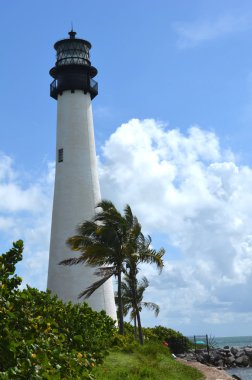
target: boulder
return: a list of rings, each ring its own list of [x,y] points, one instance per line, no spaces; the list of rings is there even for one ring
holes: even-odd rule
[[[245,353],[243,349],[239,349],[235,355],[236,358],[238,358],[245,355]]]
[[[226,366],[227,365],[229,367],[233,367],[234,364],[236,360],[235,360],[234,356],[232,356],[225,359]]]
[[[243,356],[239,356],[239,357],[235,359],[235,363],[239,366],[245,367],[249,365],[249,359],[247,355],[246,357],[245,353]]]
[[[245,348],[244,351],[246,355],[250,358],[252,358],[252,348]]]
[[[238,349],[234,347],[230,347],[232,348],[230,350],[233,355],[236,355],[238,351]]]
[[[217,368],[221,370],[222,369],[224,368],[224,361],[221,359],[218,360],[218,361],[213,364],[217,367]]]
[[[219,352],[220,353],[225,357],[230,356],[232,356],[232,354],[229,348],[228,349],[226,348],[222,349],[220,349]]]
[[[181,357],[188,361],[194,361],[196,360],[206,365],[211,365],[217,367],[225,368],[226,367],[230,368],[235,367],[248,367],[248,366],[252,367],[252,347],[239,348],[233,347],[229,348],[229,346],[225,346],[224,348],[211,349],[209,353],[206,349],[197,350],[195,354],[195,350],[191,350],[186,353],[182,354],[178,354],[177,357]]]

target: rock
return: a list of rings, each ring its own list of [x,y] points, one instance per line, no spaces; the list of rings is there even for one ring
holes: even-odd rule
[[[249,357],[252,357],[252,349],[250,348],[245,348],[244,350],[245,354]]]
[[[186,356],[186,354],[177,354],[177,357],[181,358],[185,358]]]
[[[230,350],[233,355],[236,355],[238,351],[238,349],[234,347],[230,347],[232,348]]]
[[[231,357],[226,358],[225,363],[226,361],[226,364],[230,367],[232,367],[234,363],[236,360],[233,356]]]
[[[206,349],[196,350],[198,351],[191,350],[186,353],[177,355],[177,357],[181,357],[188,361],[197,361],[202,363],[206,365],[211,365],[215,367],[227,368],[238,367],[248,367],[248,366],[252,367],[252,347],[238,348],[225,346],[225,348],[211,349],[209,353]]]
[[[242,366],[244,367],[248,366],[249,362],[249,358],[244,354],[244,355],[239,357],[235,359],[235,361],[238,366]]]
[[[235,356],[237,358],[238,358],[242,356],[244,356],[245,353],[243,349],[239,349],[241,350],[238,350]]]
[[[232,356],[232,354],[230,350],[231,349],[220,349],[219,352],[220,353],[225,357],[230,356]]]
[[[217,361],[216,364],[217,368],[221,370],[223,369],[224,365],[224,361],[221,359]]]

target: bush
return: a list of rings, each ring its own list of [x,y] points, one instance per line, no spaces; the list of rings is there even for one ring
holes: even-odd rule
[[[168,352],[170,354],[169,348],[165,347],[159,342],[154,341],[152,342],[146,343],[146,344],[139,347],[138,350],[139,353],[144,355],[146,357],[150,356],[149,357],[156,360],[160,355],[167,355]]]
[[[118,351],[121,351],[126,353],[130,353],[134,352],[135,348],[138,347],[139,347],[139,343],[134,339],[134,335],[129,334],[124,336],[119,334],[120,333],[116,333],[112,342],[112,347]]]
[[[189,339],[181,334],[181,333],[169,328],[167,328],[163,326],[156,326],[153,328],[143,328],[143,332],[145,340],[145,341],[149,341],[156,342],[154,341],[164,342],[164,341],[168,342],[169,347],[171,351],[172,352],[176,354],[184,352],[188,350],[192,347],[192,344]]]
[[[0,290],[0,379],[66,379],[91,379],[91,371],[96,364],[101,363],[109,348],[115,332],[114,323],[104,312],[94,312],[86,303],[79,305],[65,304],[56,297],[51,297],[50,292],[42,292],[30,287],[21,291],[16,288],[21,282],[20,278],[15,275],[15,264],[22,259],[23,243],[20,241],[13,244],[13,248],[8,252],[0,256],[0,273],[1,277]]]

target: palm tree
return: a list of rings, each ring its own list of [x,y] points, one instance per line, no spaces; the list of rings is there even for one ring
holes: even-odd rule
[[[130,226],[128,240],[128,246],[130,250],[131,254],[127,255],[126,260],[126,275],[125,277],[127,285],[131,292],[131,302],[135,319],[134,317],[135,326],[137,321],[138,328],[139,334],[139,340],[142,345],[143,343],[143,338],[140,314],[141,308],[141,302],[143,297],[143,293],[146,288],[143,287],[145,280],[139,290],[138,285],[137,275],[139,271],[139,264],[142,263],[155,264],[159,270],[161,272],[164,265],[163,261],[164,249],[157,251],[151,248],[151,243],[152,241],[150,236],[144,236],[141,230],[141,225],[136,217],[132,213],[132,212],[129,206],[125,213],[125,217],[127,218],[127,222]]]
[[[127,252],[126,246],[128,231],[126,220],[115,207],[112,202],[103,199],[97,206],[98,211],[91,221],[86,221],[77,228],[77,235],[70,237],[66,242],[72,250],[81,252],[79,257],[61,261],[60,264],[67,265],[74,265],[82,263],[96,267],[101,267],[94,273],[102,278],[91,285],[81,293],[79,294],[79,298],[83,297],[87,298],[93,294],[96,289],[97,289],[111,277],[115,275],[118,280],[119,316],[119,332],[123,335],[123,317],[121,297],[121,274],[123,270],[123,264],[126,258]]]
[[[156,311],[155,304],[146,304],[144,305],[142,302],[143,294],[145,290],[149,284],[147,278],[144,277],[140,283],[138,283],[137,276],[139,269],[139,263],[155,263],[161,273],[164,263],[163,262],[163,256],[165,252],[163,249],[156,251],[150,248],[151,242],[150,236],[146,237],[141,233],[138,237],[138,242],[136,251],[132,255],[127,257],[126,262],[126,275],[124,278],[126,281],[127,286],[131,292],[131,303],[133,311],[135,326],[137,321],[139,336],[139,340],[142,345],[143,343],[143,337],[140,314],[143,305],[152,309]],[[126,287],[122,288],[122,290]]]
[[[151,238],[145,238],[141,231],[141,226],[137,219],[132,213],[130,206],[126,204],[123,216],[110,201],[104,200],[97,205],[97,212],[91,221],[86,221],[77,228],[77,235],[69,238],[66,242],[72,250],[81,252],[80,257],[64,260],[59,264],[68,265],[74,265],[82,263],[99,268],[96,270],[95,274],[102,277],[79,294],[79,298],[83,297],[87,298],[113,275],[117,277],[118,283],[117,293],[118,301],[119,331],[122,335],[124,331],[123,324],[123,308],[121,291],[122,285],[122,273],[126,273],[126,264],[134,262],[136,263],[135,273],[137,273],[137,265],[140,261],[149,263],[158,261],[161,269],[163,264],[162,259],[165,250],[160,250],[158,253],[154,250],[150,248]]]
[[[139,281],[135,282],[127,273],[123,278],[122,285],[122,290],[123,312],[125,317],[130,311],[130,320],[134,320],[134,330],[135,338],[137,338],[137,311],[140,315],[143,307],[153,311],[157,317],[160,310],[159,306],[155,303],[151,302],[143,302],[143,296],[144,292],[149,285],[149,282],[145,276]],[[139,331],[139,338],[141,345],[143,342],[143,337],[141,325],[141,321],[138,325]],[[117,293],[115,298],[117,303],[118,300]],[[135,308],[137,304],[137,309]]]

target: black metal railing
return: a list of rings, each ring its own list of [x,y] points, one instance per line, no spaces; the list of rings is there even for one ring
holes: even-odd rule
[[[59,93],[61,94],[63,91],[68,90],[73,90],[71,91],[78,90],[82,90],[86,93],[87,92],[89,92],[92,100],[98,93],[98,84],[94,79],[90,78],[86,83],[81,81],[75,83],[63,82],[58,83],[57,79],[53,80],[53,81],[50,85],[50,96],[57,100],[58,94]]]
[[[55,99],[57,99],[57,80],[55,79],[50,85],[50,96],[54,98]]]
[[[90,88],[97,92],[98,94],[98,82],[97,82],[93,79],[91,77],[90,82]]]
[[[198,352],[205,350],[207,351],[208,361],[210,360],[210,349],[209,338],[207,334],[205,335],[199,335],[191,337],[189,337],[189,338],[194,345],[195,356]]]
[[[180,337],[170,337],[166,339],[166,341],[168,344],[168,346],[173,354],[181,354],[186,352],[191,348],[189,340],[186,337],[182,336]]]

